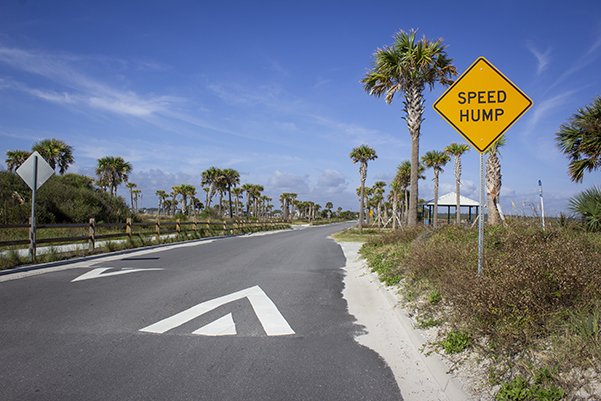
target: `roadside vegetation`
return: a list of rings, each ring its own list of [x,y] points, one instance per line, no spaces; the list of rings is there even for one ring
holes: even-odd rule
[[[601,348],[601,233],[588,231],[585,226],[565,218],[543,230],[540,225],[509,219],[507,226],[489,226],[484,234],[485,253],[482,276],[477,274],[478,231],[459,225],[449,225],[436,229],[416,227],[371,236],[360,251],[371,267],[387,285],[398,285],[410,310],[416,310],[416,325],[421,328],[439,327],[440,338],[429,347],[447,354],[459,354],[465,357],[475,354],[483,361],[488,361],[488,385],[494,387],[498,400],[536,400],[587,399],[600,396]]]

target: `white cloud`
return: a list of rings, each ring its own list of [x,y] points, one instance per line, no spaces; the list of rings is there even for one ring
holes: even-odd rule
[[[273,171],[269,180],[268,185],[275,188],[278,192],[294,192],[299,194],[307,194],[309,191],[309,181],[308,176],[300,176],[295,174],[282,172],[278,170]]]
[[[528,41],[527,46],[528,48],[533,54],[536,58],[538,62],[537,74],[540,75],[547,67],[550,61],[550,57],[549,57],[551,49],[549,49],[543,53],[536,48],[532,42]]]

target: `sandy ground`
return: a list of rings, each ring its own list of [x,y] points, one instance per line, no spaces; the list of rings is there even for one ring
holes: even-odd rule
[[[357,323],[365,327],[365,334],[358,336],[357,342],[377,352],[391,368],[396,378],[404,400],[409,401],[450,400],[448,401],[480,399],[467,394],[462,383],[458,378],[446,373],[448,368],[437,354],[426,356],[418,350],[427,342],[419,332],[413,328],[410,320],[396,306],[396,295],[392,294],[393,290],[382,286],[376,276],[370,270],[363,259],[356,254],[362,243],[339,242],[347,260],[345,269],[346,273],[343,295],[348,304],[349,312],[357,319]]]

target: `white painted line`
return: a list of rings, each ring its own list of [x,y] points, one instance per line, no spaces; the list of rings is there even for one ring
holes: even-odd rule
[[[267,335],[271,336],[290,335],[295,333],[281,314],[275,305],[259,286],[255,286],[250,288],[204,302],[144,328],[139,331],[145,332],[161,334],[186,323],[210,311],[228,303],[244,298],[248,298],[253,308]]]
[[[236,335],[236,326],[231,313],[228,314],[208,324],[193,332],[193,334],[209,336]]]
[[[112,272],[104,273],[104,272],[113,268],[110,267],[106,268],[97,268],[82,275],[70,281],[73,282],[91,279],[100,278],[111,276],[119,275],[144,271],[162,270],[162,268],[146,268],[140,269],[126,268],[122,270]]]

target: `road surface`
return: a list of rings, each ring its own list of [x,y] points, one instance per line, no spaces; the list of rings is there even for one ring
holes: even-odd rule
[[[377,353],[357,342],[356,337],[363,329],[348,312],[346,300],[342,297],[345,259],[341,247],[328,237],[350,223],[203,240],[119,254],[22,273],[3,274],[0,280],[0,400],[401,400],[402,396],[391,370]]]

